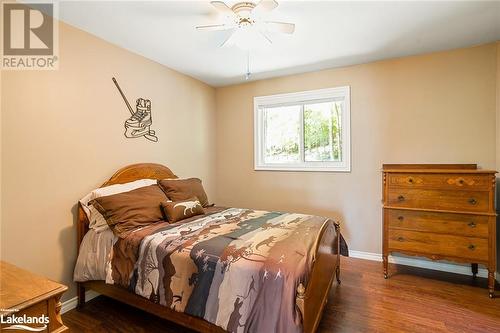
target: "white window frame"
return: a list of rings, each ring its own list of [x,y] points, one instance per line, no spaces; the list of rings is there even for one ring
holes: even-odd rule
[[[298,171],[345,172],[351,172],[351,139],[350,116],[350,86],[339,87],[307,91],[274,95],[254,97],[254,170]],[[311,161],[307,162],[304,160],[303,111],[303,105],[317,102],[338,100],[341,99],[345,102],[341,112],[342,128],[341,136],[342,138],[342,161],[338,162],[334,161],[330,162],[324,161]],[[267,107],[271,107],[291,105],[297,105],[302,103],[301,116],[302,127],[301,125],[299,146],[300,152],[300,162],[280,163],[265,163],[264,156],[265,149],[264,134],[264,124],[263,109]]]

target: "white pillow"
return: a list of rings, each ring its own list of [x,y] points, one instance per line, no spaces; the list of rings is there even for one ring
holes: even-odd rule
[[[91,228],[98,232],[108,229],[107,223],[105,219],[93,206],[88,204],[91,201],[97,198],[130,191],[139,188],[152,185],[157,183],[157,179],[142,179],[131,182],[122,184],[117,184],[104,187],[94,190],[80,200],[80,202],[86,214],[89,221],[89,228]]]

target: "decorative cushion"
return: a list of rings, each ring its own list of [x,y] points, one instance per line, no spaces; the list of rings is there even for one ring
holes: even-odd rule
[[[96,189],[91,192],[81,199],[80,202],[84,211],[86,214],[89,221],[89,228],[93,229],[97,232],[100,232],[109,228],[107,224],[106,220],[98,210],[91,205],[89,205],[89,202],[99,197],[107,196],[111,195],[130,191],[138,188],[152,185],[157,183],[157,179],[142,179],[122,184],[116,184]]]
[[[117,236],[123,238],[127,236],[130,232],[139,227],[143,227],[156,222],[163,220],[163,216],[160,204],[168,199],[158,185],[154,184],[149,186],[143,187],[130,191],[112,195],[96,198],[89,203],[98,210],[103,216],[109,226]]]
[[[167,218],[168,222],[173,223],[193,216],[205,214],[203,208],[198,198],[193,196],[187,200],[180,201],[176,201],[162,202],[161,205],[164,213]]]
[[[201,205],[205,207],[209,206],[208,198],[204,189],[202,185],[202,181],[197,178],[190,178],[186,179],[169,179],[159,180],[158,183],[168,198],[172,201],[178,201],[190,199],[194,196],[199,200]]]

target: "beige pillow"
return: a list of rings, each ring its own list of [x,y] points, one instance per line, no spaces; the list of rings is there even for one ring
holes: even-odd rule
[[[194,216],[199,215],[203,215],[204,213],[203,207],[197,197],[192,197],[187,200],[181,201],[176,201],[162,202],[161,205],[164,213],[167,218],[168,222],[172,223]]]
[[[90,202],[104,217],[109,226],[117,236],[123,238],[127,236],[130,232],[139,227],[143,227],[163,220],[163,216],[160,204],[168,199],[158,185],[154,184],[149,186],[143,187],[130,191],[112,195],[100,197],[95,199]]]
[[[201,180],[197,178],[190,178],[186,179],[166,179],[158,181],[158,183],[168,198],[172,201],[178,201],[187,200],[193,197],[197,197],[203,207],[209,206],[208,198],[202,184]]]

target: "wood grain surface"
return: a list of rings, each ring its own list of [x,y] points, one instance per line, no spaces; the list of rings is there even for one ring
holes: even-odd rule
[[[39,317],[43,315],[49,318],[47,327],[42,331],[48,333],[59,333],[68,332],[68,328],[63,324],[60,311],[61,307],[60,299],[62,295],[68,288],[63,285],[3,261],[0,261],[0,313],[5,317],[0,326],[0,331],[13,331],[6,319],[8,317]],[[41,324],[37,323],[28,323],[25,325],[34,328],[39,328]]]
[[[390,264],[391,279],[386,280],[380,275],[381,263],[359,259],[342,257],[342,284],[332,288],[320,325],[317,332],[337,332],[341,333],[354,332],[420,332],[424,333],[457,332],[498,332],[500,327],[500,298],[491,299],[483,296],[488,284],[486,279],[448,273]],[[73,333],[88,332],[125,332],[191,333],[192,331],[160,318],[108,298],[101,296],[91,301],[81,310],[72,310],[62,316],[64,321]]]
[[[416,256],[424,256],[433,260],[447,260],[470,263],[473,276],[477,275],[477,263],[487,266],[489,283],[488,297],[494,297],[494,273],[496,269],[496,224],[495,197],[496,171],[476,169],[473,164],[459,165],[450,165],[448,169],[443,165],[407,164],[409,165],[383,165],[382,181],[383,189],[383,248],[384,278],[389,277],[387,266],[389,253],[396,252]]]

